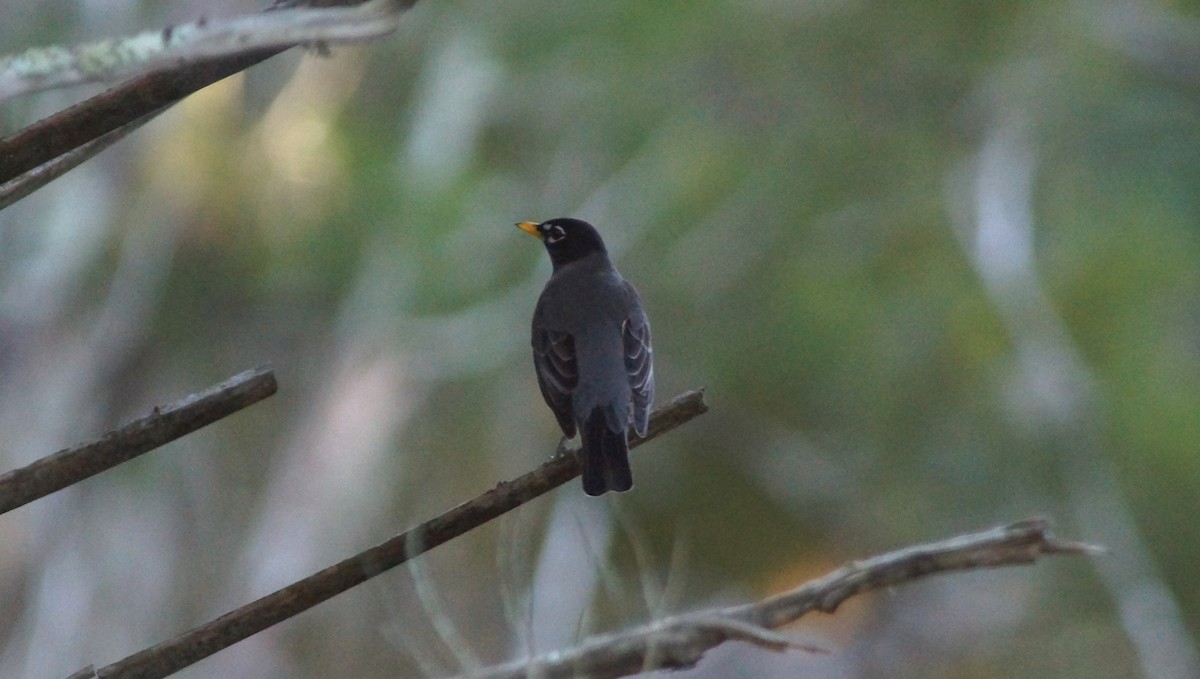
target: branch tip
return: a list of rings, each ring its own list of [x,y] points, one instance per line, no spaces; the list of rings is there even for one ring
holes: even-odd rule
[[[276,393],[278,385],[269,366],[241,372],[219,384],[166,405],[154,407],[149,414],[108,432],[96,440],[59,451],[19,468],[0,475],[0,514],[16,508],[81,481],[206,426]]]

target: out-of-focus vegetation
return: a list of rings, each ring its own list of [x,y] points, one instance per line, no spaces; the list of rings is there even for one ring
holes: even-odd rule
[[[561,2],[424,0],[393,38],[316,55],[289,54],[201,92],[136,135],[0,216],[0,468],[19,466],[253,365],[273,362],[282,387],[276,398],[141,459],[0,519],[0,676],[63,676],[89,663],[107,664],[309,573],[530,468],[554,450],[558,432],[537,391],[528,353],[528,317],[550,266],[540,246],[511,227],[518,220],[578,215],[599,225],[621,270],[640,288],[654,325],[659,398],[706,384],[713,411],[634,455],[635,491],[588,501],[575,484],[424,558],[421,570],[391,573],[194,667],[183,676],[373,677],[455,673],[463,662],[499,662],[672,611],[764,595],[868,553],[1044,513],[1064,535],[1113,547],[1112,555],[999,573],[945,578],[865,600],[801,630],[825,640],[831,656],[771,655],[735,645],[715,653],[690,676],[950,677],[1191,676],[1200,614],[1194,564],[1200,561],[1200,192],[1200,29],[1185,7],[1144,3]],[[126,33],[190,17],[248,11],[239,3],[54,2],[0,8],[0,52]],[[72,91],[12,102],[0,114],[5,134],[87,93]]]

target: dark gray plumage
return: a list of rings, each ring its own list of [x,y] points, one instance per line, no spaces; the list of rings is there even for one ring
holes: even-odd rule
[[[560,218],[539,223],[523,222],[516,226],[542,239],[553,263],[553,272],[538,300],[532,323],[532,343],[535,368],[542,395],[554,413],[564,434],[569,438],[580,432],[582,440],[583,484],[586,494],[596,496],[611,490],[624,492],[633,486],[628,457],[627,429],[631,424],[640,436],[645,434],[654,393],[654,380],[649,322],[637,291],[617,272],[597,231],[583,220]]]

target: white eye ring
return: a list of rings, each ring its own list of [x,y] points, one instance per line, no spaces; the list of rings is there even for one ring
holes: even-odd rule
[[[565,236],[565,231],[560,227],[556,225],[550,227],[546,235],[546,242],[552,244],[561,241]]]

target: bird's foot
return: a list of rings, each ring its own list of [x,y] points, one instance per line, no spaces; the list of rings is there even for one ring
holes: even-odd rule
[[[570,450],[568,443],[570,439],[563,437],[558,444],[555,451],[551,457],[552,460],[557,459],[569,454]]]

